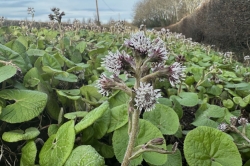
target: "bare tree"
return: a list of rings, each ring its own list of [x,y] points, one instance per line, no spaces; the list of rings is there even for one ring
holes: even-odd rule
[[[193,11],[201,2],[206,0],[142,0],[138,2],[137,2],[135,6],[134,7],[134,15],[133,23],[138,26],[141,24],[145,24],[148,27],[162,26],[166,26],[175,23],[185,16]]]

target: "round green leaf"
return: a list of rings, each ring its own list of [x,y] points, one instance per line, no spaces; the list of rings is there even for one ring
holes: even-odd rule
[[[230,99],[226,99],[228,100],[223,100],[223,106],[225,106],[227,108],[232,108],[234,105],[233,101]]]
[[[25,46],[26,50],[28,47],[28,37],[26,36],[20,36],[17,38],[17,42],[18,41]]]
[[[126,93],[122,91],[118,91],[118,92],[113,94],[110,98],[109,101],[110,105],[110,109],[111,108],[122,105],[123,104],[128,103],[128,102],[130,98]]]
[[[105,158],[113,158],[114,156],[114,152],[113,147],[103,143],[96,140],[95,140],[92,145],[97,151],[99,154]]]
[[[42,69],[43,71],[51,75],[53,75],[57,74],[62,73],[65,77],[68,76],[69,73],[66,72],[58,69],[54,69],[48,66],[43,66]]]
[[[99,101],[102,97],[103,96],[99,93],[97,88],[93,86],[89,85],[85,86],[82,86],[80,89],[81,93],[86,99],[90,101],[95,102]]]
[[[165,98],[161,97],[162,98],[158,98],[158,102],[161,104],[171,107],[172,107],[172,103],[170,99],[169,98]]]
[[[23,140],[28,140],[32,139],[36,137],[40,134],[40,132],[37,128],[33,127],[31,127],[25,130],[26,131],[20,130],[16,130],[5,132],[3,133],[2,138],[4,141],[9,142],[15,142]]]
[[[177,151],[173,154],[168,154],[168,158],[166,163],[161,166],[182,166],[182,158],[181,153],[179,149],[177,149]],[[168,145],[167,148],[168,151],[171,151],[172,149],[172,145]]]
[[[37,153],[37,149],[36,145],[34,141],[29,141],[29,143],[28,141],[24,147],[23,147],[21,151],[22,153],[20,162],[20,166],[33,166],[35,165],[35,161]]]
[[[144,144],[153,139],[158,138],[163,138],[163,136],[158,128],[148,121],[141,119],[140,118],[139,125],[139,130],[137,138],[135,145],[136,148],[136,146]],[[126,125],[114,131],[113,137],[112,139],[114,151],[116,157],[119,162],[122,162],[128,143],[128,125]],[[161,154],[154,152],[144,152],[143,154],[132,160],[131,161],[130,165],[140,165],[143,159],[147,162],[151,164],[157,165],[161,165],[167,162],[167,155],[165,154]],[[164,143],[163,145],[159,145],[160,148],[166,149],[166,145]]]
[[[248,104],[248,102],[246,102],[240,97],[233,97],[233,101],[237,104],[238,104],[242,107],[246,107]]]
[[[58,129],[59,129],[59,125],[57,124],[50,124],[50,125],[48,129],[48,136],[50,136],[57,133]]]
[[[25,72],[27,69],[27,65],[22,56],[21,56],[16,52],[5,46],[1,44],[0,45],[0,59],[6,61],[10,61],[15,64],[19,67],[21,68],[22,72]]]
[[[88,114],[88,112],[86,111],[79,111],[75,112],[72,112],[64,114],[64,117],[68,119],[71,119],[82,118]]]
[[[215,128],[217,128],[218,124],[219,123],[215,121],[210,118],[221,118],[225,116],[226,114],[227,109],[225,107],[221,107],[216,105],[208,105],[208,108],[199,115],[192,124],[196,126],[207,126]]]
[[[176,98],[176,99],[181,105],[191,107],[197,105],[198,103],[199,102],[197,93],[189,92],[182,92],[177,96],[171,96],[172,99],[172,97]]]
[[[30,49],[26,52],[28,55],[29,56],[43,56],[46,52],[44,50],[34,49]]]
[[[109,133],[114,131],[115,130],[116,130],[124,125],[128,122],[128,108],[127,104],[122,104],[122,105],[115,107],[111,109],[111,118],[109,128],[107,132]]]
[[[66,72],[65,73],[61,73],[55,76],[54,78],[58,80],[69,82],[77,82],[78,81],[78,77],[74,74],[70,73],[65,74]]]
[[[16,40],[15,40],[12,45],[11,49],[20,54],[24,53],[25,51],[26,53],[26,48],[20,41]]]
[[[35,68],[30,69],[26,74],[24,77],[23,82],[24,82],[24,86],[27,87],[34,87],[39,84],[40,80],[42,80],[42,78],[37,68],[33,67]]]
[[[211,87],[207,88],[207,93],[210,94],[214,95],[215,96],[219,96],[222,92],[222,88],[224,88],[218,85],[214,85]]]
[[[69,156],[70,155],[74,145],[75,138],[74,121],[72,120],[65,123],[58,129],[57,133],[49,137],[49,138],[45,143],[40,152],[39,157],[39,161],[40,165],[45,166],[62,166],[66,161]]]
[[[101,139],[106,133],[108,129],[110,122],[110,110],[108,109],[106,109],[102,116],[93,123],[94,136],[98,139]]]
[[[58,119],[59,113],[61,108],[60,107],[58,103],[58,101],[57,97],[55,93],[51,92],[50,88],[50,84],[49,84],[45,82],[41,83],[39,83],[37,87],[37,89],[41,92],[42,92],[46,93],[48,97],[46,106],[46,110],[47,112],[50,116],[50,117],[56,120]]]
[[[77,49],[82,53],[83,53],[87,45],[88,44],[84,41],[82,41],[78,43],[76,47],[76,49]]]
[[[109,105],[109,104],[107,101],[105,102],[101,105],[88,113],[79,123],[75,125],[75,129],[76,133],[78,133],[92,124],[103,115],[106,110],[108,109]]]
[[[74,94],[75,90],[72,90],[72,94],[68,93],[70,92],[70,90],[66,91],[60,90],[56,90],[57,94],[60,96],[62,96],[72,100],[77,100],[81,98],[81,96],[78,96]],[[79,92],[80,94],[80,89]]]
[[[175,111],[171,108],[167,106],[160,104],[156,104],[156,106],[154,110],[153,111],[145,112],[144,111],[143,118],[144,119],[149,121],[153,124],[163,133],[161,134],[171,135],[176,133],[178,129],[179,125],[179,120],[178,116]]]
[[[231,138],[226,134],[216,129],[209,127],[204,126],[200,126],[193,130],[188,133],[184,142],[184,154],[187,161],[189,165],[219,165],[217,164],[228,166],[241,166],[242,164],[242,160],[239,152],[235,144]]]
[[[4,66],[0,67],[0,83],[10,78],[16,74],[17,68],[13,66],[9,65]]]
[[[0,114],[0,119],[7,122],[12,123],[18,123],[31,120],[32,119],[38,116],[43,110],[46,105],[47,99],[47,95],[44,93],[36,91],[26,90],[4,90],[0,91],[0,97],[9,100],[13,100],[16,102],[14,103],[9,105],[4,108],[3,108],[1,116]]]
[[[105,162],[103,157],[99,155],[93,147],[89,145],[81,145],[74,149],[68,159],[65,164],[65,166],[101,166],[105,165]]]
[[[53,56],[46,53],[46,54],[43,55],[43,59],[42,64],[43,62],[43,66],[48,66],[54,69],[61,70],[61,68],[60,64],[54,56],[53,58]]]

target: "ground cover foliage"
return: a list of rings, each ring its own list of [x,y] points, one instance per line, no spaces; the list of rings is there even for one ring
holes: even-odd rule
[[[102,73],[109,74],[101,64],[102,60],[111,52],[124,51],[132,55],[132,51],[124,46],[124,40],[131,38],[130,34],[112,33],[107,32],[103,33],[82,29],[78,31],[68,31],[63,34],[56,30],[42,28],[25,31],[20,27],[1,27],[0,32],[0,79],[1,83],[0,100],[0,132],[1,136],[0,151],[0,165],[39,165],[43,166],[78,165],[120,165],[123,159],[128,142],[128,111],[129,95],[120,90],[112,91],[108,97],[101,95],[97,85]],[[186,66],[185,71],[186,77],[178,84],[171,85],[169,79],[154,79],[154,88],[160,89],[161,96],[153,110],[141,113],[139,123],[139,130],[136,141],[134,151],[140,151],[130,160],[130,165],[160,165],[164,166],[177,165],[223,165],[234,166],[249,165],[250,151],[249,146],[250,128],[248,124],[250,95],[248,56],[244,64],[234,61],[232,52],[222,53],[214,51],[210,46],[201,45],[179,34],[162,30],[157,33],[150,31],[145,32],[146,36],[153,40],[160,37],[168,51],[166,65],[179,62]],[[133,87],[135,80],[127,74],[119,73],[118,77],[125,82],[127,87]],[[151,147],[161,149],[163,154],[144,151],[151,142]],[[165,150],[172,150],[176,152],[172,154],[164,154]],[[179,144],[177,148],[175,142]]]

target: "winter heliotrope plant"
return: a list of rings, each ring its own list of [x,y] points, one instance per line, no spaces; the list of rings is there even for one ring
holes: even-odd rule
[[[156,79],[162,80],[167,78],[172,86],[174,86],[181,83],[185,76],[184,72],[185,68],[181,62],[175,62],[171,65],[165,65],[168,58],[168,50],[166,49],[164,41],[159,37],[152,40],[146,36],[143,31],[139,31],[124,41],[124,45],[132,50],[131,56],[124,51],[109,52],[107,56],[103,59],[102,66],[111,73],[110,78],[103,73],[100,77],[97,85],[101,94],[108,97],[112,92],[112,90],[121,90],[130,96],[131,100],[130,100],[128,109],[129,119],[129,140],[126,152],[123,159],[122,166],[129,165],[131,159],[135,158],[138,153],[142,153],[144,151],[152,151],[162,153],[172,153],[176,151],[177,143],[171,151],[162,150],[161,148],[154,147],[149,149],[147,145],[154,145],[157,141],[156,145],[163,144],[163,142],[160,138],[156,138],[150,141],[145,145],[143,147],[144,150],[136,151],[134,149],[136,139],[139,127],[139,118],[140,114],[146,111],[154,111],[157,100],[161,95],[160,89],[154,89],[154,83]],[[135,83],[133,87],[129,87],[119,78],[119,74],[126,74],[131,77],[135,77]]]

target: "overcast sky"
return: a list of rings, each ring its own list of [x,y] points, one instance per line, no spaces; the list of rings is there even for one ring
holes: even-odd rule
[[[35,10],[35,14],[34,19],[37,21],[49,21],[48,14],[52,13],[50,9],[53,7],[59,8],[66,13],[62,21],[66,21],[70,18],[72,22],[75,19],[79,19],[81,22],[83,19],[93,18],[96,13],[96,0],[0,0],[0,16],[4,16],[9,20],[22,20],[27,19],[31,20],[31,15],[27,15],[27,8],[32,6]],[[117,20],[120,18],[121,20],[126,19],[124,20],[130,21],[134,18],[132,17],[133,13],[133,7],[138,0],[98,0],[99,13],[101,23],[105,23],[110,20],[110,18]]]

